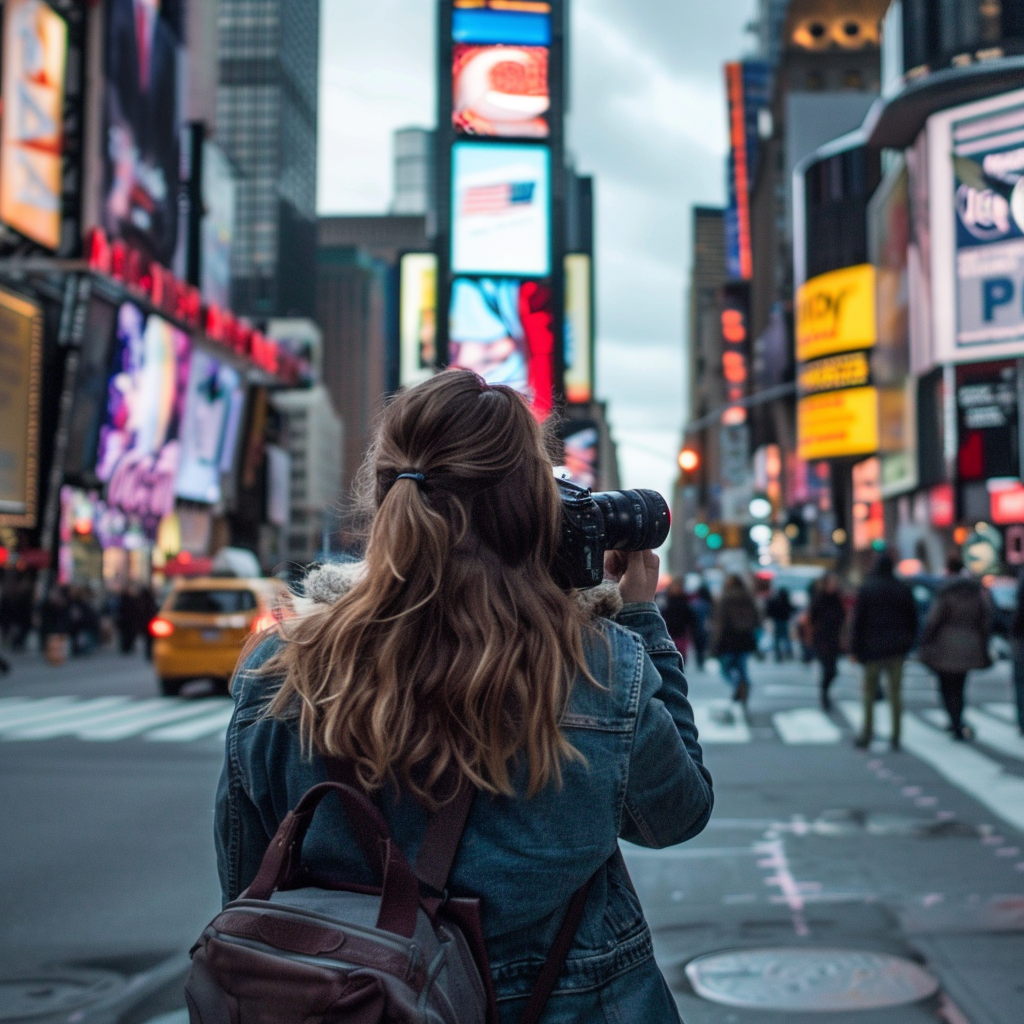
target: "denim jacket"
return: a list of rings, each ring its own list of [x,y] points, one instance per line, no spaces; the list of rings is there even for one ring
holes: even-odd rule
[[[483,923],[503,1024],[513,1024],[520,1015],[574,891],[598,871],[568,960],[544,1017],[545,1024],[678,1024],[678,1011],[653,958],[651,934],[617,848],[618,838],[653,849],[680,843],[698,834],[709,820],[713,799],[710,774],[704,768],[680,657],[653,602],[625,605],[613,620],[598,617],[586,642],[587,664],[602,689],[581,678],[574,685],[563,724],[567,737],[587,761],[564,763],[562,788],[549,787],[532,798],[476,796],[449,883],[453,893],[482,897]],[[272,653],[274,640],[261,646],[234,679],[236,707],[227,735],[226,760],[217,795],[216,842],[224,901],[232,900],[251,882],[279,822],[306,790],[327,777],[320,758],[304,759],[293,722],[262,716],[265,700],[280,682],[254,672]],[[368,885],[376,881],[363,861],[339,804],[327,800],[318,811],[304,846],[304,860],[320,869]],[[425,829],[425,811],[413,799],[385,792],[376,798],[397,842],[412,863]],[[518,777],[519,793],[525,793],[525,777]]]

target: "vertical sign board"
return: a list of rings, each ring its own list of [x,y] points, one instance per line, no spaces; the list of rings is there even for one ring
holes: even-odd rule
[[[399,320],[399,386],[409,386],[422,382],[431,376],[437,363],[437,256],[432,253],[407,253],[401,256],[399,290],[400,297]]]
[[[562,338],[565,314],[563,197],[562,52],[562,0],[445,0],[440,5],[438,115],[439,234],[436,291],[438,362],[473,370],[489,382],[508,384],[524,394],[538,419],[546,418],[563,389],[564,353],[554,340]],[[416,377],[412,364],[412,312],[407,308],[403,328],[403,379]]]
[[[2,125],[0,129],[0,220],[29,239],[49,249],[57,249],[60,244],[63,140],[63,114],[68,38],[67,23],[41,0],[6,0],[3,22]]]
[[[0,526],[33,527],[36,522],[36,496],[38,464],[39,403],[40,399],[42,314],[39,305],[0,288]]]
[[[565,255],[565,392],[567,401],[571,403],[587,403],[591,401],[593,392],[593,375],[592,356],[593,350],[591,257],[587,254],[575,253]]]

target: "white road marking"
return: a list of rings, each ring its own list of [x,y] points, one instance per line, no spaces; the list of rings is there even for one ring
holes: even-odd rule
[[[842,732],[824,712],[813,708],[799,708],[776,713],[772,717],[773,723],[783,741],[788,744],[836,744],[842,739]]]
[[[80,702],[38,718],[23,722],[15,727],[4,729],[4,738],[9,741],[20,741],[46,739],[69,734],[80,728],[86,723],[118,713],[130,702],[127,697],[106,697]]]
[[[703,744],[733,744],[750,743],[751,735],[742,706],[726,699],[715,700],[691,702],[698,731],[699,742]]]
[[[928,764],[955,786],[977,800],[1006,822],[1024,831],[1024,778],[1007,773],[999,763],[972,748],[929,726],[913,715],[904,715],[902,725],[902,743],[906,749]],[[861,728],[861,705],[852,702],[843,702],[840,707],[854,729]]]
[[[1017,724],[1016,706],[1010,702],[994,702],[981,705],[986,714],[988,714],[994,717],[1012,724]]]
[[[964,716],[980,742],[1010,757],[1024,760],[1024,738],[1015,724],[1009,724],[972,709],[966,709]]]
[[[169,701],[165,699],[154,705],[149,702],[141,702],[124,713],[93,724],[74,733],[80,739],[87,741],[112,741],[128,738],[158,726],[162,726],[185,719],[193,719],[207,712],[200,701]]]
[[[74,699],[69,697],[51,697],[47,698],[25,700],[21,703],[10,705],[0,709],[0,732],[11,726],[42,717],[57,710],[65,708],[75,703]],[[23,700],[18,697],[13,700]]]
[[[225,731],[235,707],[229,698],[216,701],[218,706],[199,719],[160,728],[146,734],[146,740],[169,742],[187,742]]]

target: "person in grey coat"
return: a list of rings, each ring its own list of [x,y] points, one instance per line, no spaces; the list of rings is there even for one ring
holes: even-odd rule
[[[962,722],[966,678],[969,670],[990,667],[989,646],[991,623],[991,612],[988,600],[979,581],[963,574],[963,562],[955,554],[946,561],[950,579],[941,589],[928,615],[920,641],[919,655],[920,661],[938,675],[941,697],[949,718],[949,729],[954,739],[962,740],[971,738],[971,732]]]

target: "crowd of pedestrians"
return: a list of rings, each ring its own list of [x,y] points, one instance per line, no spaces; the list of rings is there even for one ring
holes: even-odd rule
[[[825,713],[832,712],[831,692],[843,655],[861,667],[863,723],[854,743],[864,749],[874,740],[876,703],[887,699],[892,717],[891,747],[900,749],[904,666],[911,653],[936,676],[937,693],[948,718],[948,731],[955,740],[971,740],[972,731],[964,721],[965,689],[970,671],[990,667],[993,607],[984,584],[967,572],[959,555],[949,556],[944,579],[933,583],[934,593],[925,609],[920,609],[911,586],[897,575],[892,557],[882,550],[859,587],[846,593],[838,574],[827,571],[810,586],[806,600],[795,601],[790,589],[782,585],[758,594],[740,574],[725,576],[715,600],[704,580],[688,594],[681,580],[673,580],[658,599],[671,635],[680,652],[692,651],[699,668],[703,668],[707,652],[718,660],[718,669],[737,703],[746,704],[752,691],[748,659],[773,656],[779,664],[795,659],[794,632],[799,639],[804,662],[818,662],[820,704]],[[1013,658],[1013,682],[1018,724],[1024,735],[1024,572],[1018,585],[1016,611],[1007,631]]]

